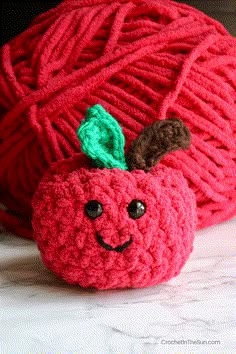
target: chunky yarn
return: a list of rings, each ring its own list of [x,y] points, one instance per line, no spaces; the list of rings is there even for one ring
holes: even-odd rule
[[[49,168],[41,180],[32,200],[33,211],[32,222],[34,237],[40,251],[44,264],[57,275],[72,284],[99,289],[103,289],[152,286],[168,280],[179,273],[192,251],[196,225],[196,199],[186,180],[181,171],[155,163],[164,155],[176,150],[190,148],[191,135],[187,127],[177,118],[158,120],[144,129],[132,143],[127,157],[123,151],[125,139],[119,124],[100,104],[87,109],[86,116],[77,131],[83,153],[76,154],[71,158],[58,161]],[[85,160],[86,154],[90,159]],[[125,159],[125,166],[121,163]],[[95,164],[96,168],[90,166]]]
[[[99,103],[119,121],[126,138],[125,150],[144,127],[156,121],[174,117],[180,118],[190,129],[192,136],[191,150],[178,151],[165,156],[161,164],[181,171],[196,195],[198,219],[198,229],[224,220],[236,214],[236,42],[219,23],[191,7],[168,0],[67,0],[48,12],[37,17],[26,31],[1,48],[0,58],[0,202],[3,206],[0,212],[0,219],[7,228],[25,237],[31,237],[31,201],[38,184],[47,168],[55,161],[70,157],[81,150],[76,132],[87,108]]]
[[[80,156],[76,156],[72,161],[71,165],[58,162],[54,171],[48,171],[41,181],[33,199],[34,210],[32,223],[34,230],[34,236],[41,254],[43,263],[58,276],[71,284],[78,284],[83,287],[90,287],[98,289],[139,288],[155,285],[167,281],[180,273],[192,250],[196,224],[196,213],[195,196],[181,172],[164,166],[155,166],[151,172],[147,173],[141,170],[135,170],[131,172],[118,169],[96,169],[85,167],[81,167]],[[146,212],[140,217],[130,217],[129,208],[136,199],[145,204]],[[97,217],[87,217],[85,207],[88,203],[100,201],[102,210]],[[77,169],[74,169],[74,164],[77,160]]]

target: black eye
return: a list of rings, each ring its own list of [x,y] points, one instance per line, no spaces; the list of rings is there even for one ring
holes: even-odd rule
[[[91,219],[95,219],[101,215],[103,211],[102,206],[102,204],[95,200],[90,200],[85,206],[85,212],[87,216]]]
[[[133,200],[132,200],[130,204],[129,204],[127,209],[130,217],[133,219],[137,219],[144,215],[145,211],[146,211],[146,207],[144,203],[140,200],[135,199]]]

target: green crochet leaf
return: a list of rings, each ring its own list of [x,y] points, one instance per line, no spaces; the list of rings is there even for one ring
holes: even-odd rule
[[[92,107],[87,109],[86,115],[84,121],[83,119],[77,133],[78,137],[81,143],[82,150],[87,156],[93,160],[95,166],[101,168],[119,168],[123,170],[128,170],[128,166],[126,164],[124,152],[125,139],[121,128],[116,120],[100,105],[98,103]]]

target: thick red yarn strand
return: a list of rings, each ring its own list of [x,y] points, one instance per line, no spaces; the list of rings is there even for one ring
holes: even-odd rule
[[[180,151],[167,156],[160,163],[182,171],[196,195],[198,215],[198,229],[227,219],[236,214],[236,74],[236,43],[221,24],[189,6],[168,0],[118,0],[64,0],[59,6],[37,17],[26,31],[2,47],[0,54],[0,188],[0,202],[5,206],[0,212],[0,220],[6,228],[25,237],[31,237],[31,200],[39,182],[47,168],[54,162],[72,156],[81,149],[75,132],[88,107],[100,103],[119,121],[126,137],[126,148],[142,129],[157,119],[165,119],[172,116],[180,117],[192,132],[192,148],[188,151]]]

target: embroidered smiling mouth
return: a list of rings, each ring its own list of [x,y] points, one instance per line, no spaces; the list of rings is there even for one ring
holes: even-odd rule
[[[116,246],[118,247],[113,247],[103,241],[102,237],[97,233],[96,234],[97,240],[100,245],[107,250],[110,251],[122,252],[124,250],[131,244],[133,240],[132,239],[132,235],[129,240],[122,245]]]

